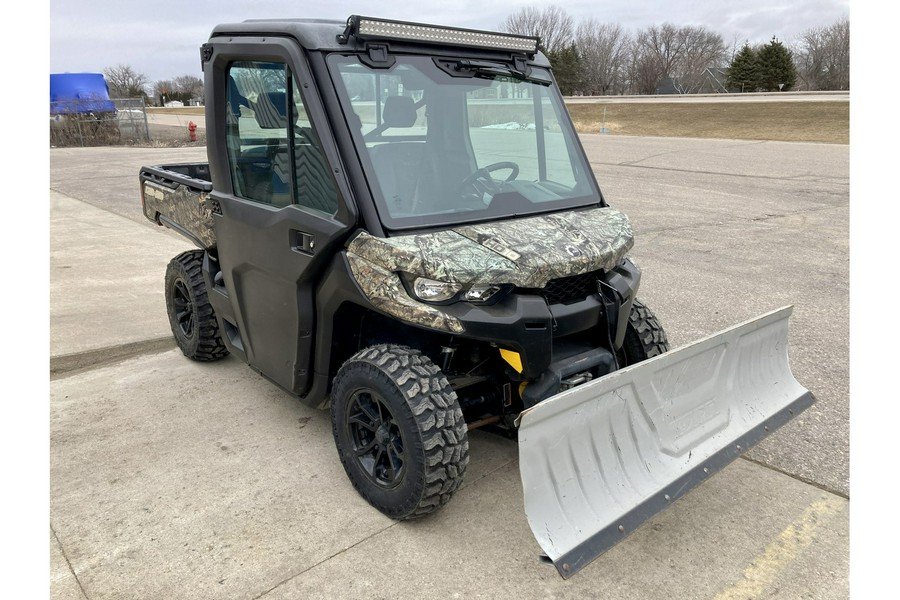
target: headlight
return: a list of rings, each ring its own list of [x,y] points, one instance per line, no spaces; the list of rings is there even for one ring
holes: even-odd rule
[[[409,294],[413,297],[423,301],[435,304],[448,304],[460,301],[469,302],[475,304],[494,304],[508,293],[513,290],[514,286],[507,284],[476,284],[469,286],[459,283],[440,281],[403,272],[399,272],[400,277]]]
[[[417,277],[413,282],[412,289],[414,294],[421,300],[431,302],[443,302],[451,299],[462,290],[462,285],[458,283],[443,282],[422,277]]]

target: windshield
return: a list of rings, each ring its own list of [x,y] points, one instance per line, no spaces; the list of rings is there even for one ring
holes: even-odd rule
[[[389,228],[410,228],[478,221],[594,205],[602,200],[581,152],[558,91],[549,84],[549,72],[536,68],[527,80],[501,63],[438,60],[422,56],[397,56],[392,68],[371,68],[352,56],[330,55],[328,62],[383,224]]]

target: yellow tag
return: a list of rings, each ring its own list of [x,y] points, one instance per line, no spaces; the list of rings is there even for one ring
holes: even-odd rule
[[[519,353],[517,352],[500,348],[500,353],[502,358],[519,373],[522,373],[523,369],[521,358]]]

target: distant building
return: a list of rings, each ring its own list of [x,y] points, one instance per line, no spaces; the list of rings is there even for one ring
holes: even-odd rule
[[[656,95],[663,95],[680,94],[675,84],[675,81],[670,77],[666,76],[661,79],[657,82],[656,91]]]
[[[727,67],[709,67],[704,71],[700,85],[689,93],[700,94],[731,93],[737,93],[741,92],[740,88],[728,87],[726,84],[728,73]],[[669,77],[664,77],[657,82],[656,90],[656,94],[662,95],[681,94],[679,82]]]
[[[727,67],[712,67],[705,69],[703,82],[697,92],[706,94],[717,93],[737,93],[741,92],[740,88],[730,87],[727,86],[728,71]]]

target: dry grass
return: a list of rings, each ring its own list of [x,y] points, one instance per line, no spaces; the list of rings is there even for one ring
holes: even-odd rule
[[[187,107],[178,107],[174,108],[156,107],[147,107],[147,112],[149,113],[194,116],[203,116],[205,113],[205,107],[201,106],[191,106]]]
[[[598,133],[604,125],[610,134],[645,136],[740,139],[849,144],[849,102],[814,102],[746,102],[724,103],[652,103],[569,104],[567,107],[578,131]]]

